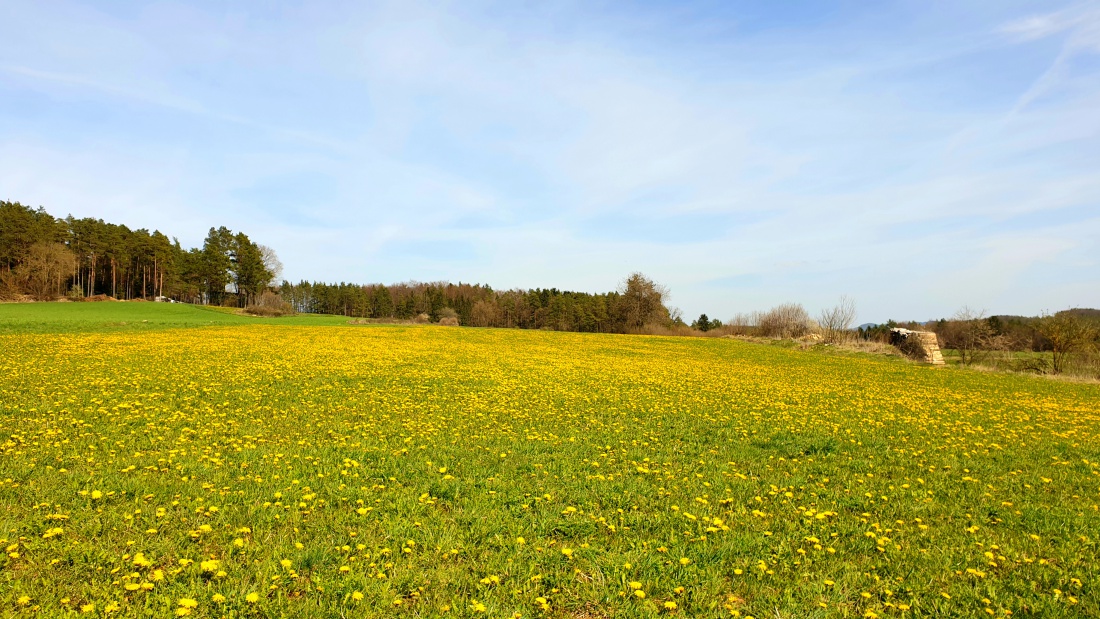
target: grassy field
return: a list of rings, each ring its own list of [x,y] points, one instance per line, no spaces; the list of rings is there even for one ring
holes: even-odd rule
[[[281,318],[262,318],[236,314],[234,309],[177,304],[135,302],[88,302],[84,303],[16,303],[0,304],[0,334],[88,332],[159,330],[167,328],[268,324],[312,326],[346,325],[348,318],[337,316],[301,315]]]
[[[825,617],[1100,616],[1097,581],[1100,571],[1100,386],[914,365],[900,360],[793,350],[721,339],[643,337],[429,327],[341,326],[342,319],[257,320],[186,307],[148,304],[0,305],[0,616],[205,617]]]
[[[990,351],[985,353],[980,353],[972,364],[974,368],[1008,372],[1028,373],[1036,375],[1052,372],[1052,352],[1020,351]],[[1093,352],[1085,351],[1072,354],[1067,360],[1061,376],[1081,380],[1100,380],[1100,358]],[[942,352],[947,365],[962,366],[959,350],[943,349]]]

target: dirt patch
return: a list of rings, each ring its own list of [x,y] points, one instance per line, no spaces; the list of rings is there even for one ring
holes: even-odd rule
[[[609,619],[611,616],[598,606],[592,603],[588,603],[584,607],[570,611],[569,616],[573,619]]]

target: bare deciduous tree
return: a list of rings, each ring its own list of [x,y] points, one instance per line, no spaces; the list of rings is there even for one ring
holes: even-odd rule
[[[31,246],[23,262],[16,270],[15,276],[23,282],[24,287],[31,295],[40,300],[50,300],[60,295],[65,284],[76,270],[76,258],[67,246],[60,243],[37,243]]]
[[[730,318],[726,323],[731,333],[739,335],[751,335],[756,333],[761,313],[757,311],[746,313],[739,313]]]
[[[834,343],[845,341],[852,337],[851,328],[856,318],[856,306],[854,300],[845,295],[841,297],[834,307],[822,310],[819,317],[819,321],[824,341]]]
[[[271,279],[272,285],[278,286],[283,270],[283,266],[274,249],[265,245],[259,245],[262,262],[265,268],[271,275]]]
[[[500,314],[498,305],[485,300],[478,300],[473,306],[470,315],[470,325],[477,327],[488,327],[495,326],[500,319]]]
[[[944,341],[945,347],[954,349],[958,352],[960,364],[971,365],[982,361],[997,347],[993,330],[987,318],[984,310],[976,310],[965,306],[954,314],[944,334]]]

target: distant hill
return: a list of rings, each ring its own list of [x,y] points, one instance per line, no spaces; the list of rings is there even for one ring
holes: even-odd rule
[[[1037,320],[1041,317],[1039,316],[1028,316],[1001,314],[988,315],[987,318],[995,318],[1005,323],[1012,323],[1027,324]],[[1090,308],[1072,308],[1065,311],[1087,320],[1100,322],[1100,309]],[[928,320],[926,321],[895,321],[900,325],[921,325],[926,328],[932,328],[939,320]],[[879,323],[869,322],[858,325],[856,328],[865,330],[877,327],[887,323]],[[951,320],[950,316],[945,320]]]

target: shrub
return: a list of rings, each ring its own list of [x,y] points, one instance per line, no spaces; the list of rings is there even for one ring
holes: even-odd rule
[[[254,303],[245,307],[243,311],[248,314],[256,316],[271,317],[275,317],[286,316],[295,314],[294,308],[278,294],[270,291],[266,291],[256,298]]]
[[[901,337],[896,345],[899,351],[909,358],[923,361],[927,358],[928,352],[920,338],[914,334],[907,337]]]
[[[783,339],[803,337],[815,329],[816,325],[806,310],[801,304],[793,303],[787,303],[775,307],[762,314],[759,318],[757,325],[761,336]]]

